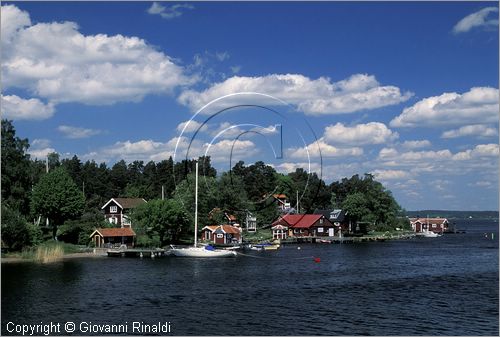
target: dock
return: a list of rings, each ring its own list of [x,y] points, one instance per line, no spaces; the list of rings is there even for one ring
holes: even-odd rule
[[[140,257],[138,258],[146,257],[153,258],[166,256],[168,252],[164,249],[158,248],[153,249],[147,248],[142,248],[112,249],[112,248],[107,250],[107,257]]]
[[[332,244],[347,244],[367,242],[383,242],[387,240],[401,240],[413,238],[416,235],[408,234],[403,235],[393,236],[361,236],[357,237],[353,236],[345,237],[312,237],[314,236],[306,237],[290,237],[281,241],[281,244],[296,244],[309,243]]]

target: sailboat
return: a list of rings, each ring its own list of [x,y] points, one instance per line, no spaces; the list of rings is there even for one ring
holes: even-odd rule
[[[196,161],[195,168],[196,166],[195,185],[195,221],[194,240],[194,244],[192,247],[184,248],[177,248],[173,247],[170,251],[174,256],[181,257],[211,258],[218,257],[234,257],[238,254],[235,251],[214,249],[212,246],[198,247],[197,241],[198,223],[198,161]]]

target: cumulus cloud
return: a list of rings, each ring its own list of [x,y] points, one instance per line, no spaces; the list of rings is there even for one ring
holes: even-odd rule
[[[75,102],[98,105],[120,102],[138,102],[146,95],[155,93],[159,94],[172,93],[175,88],[193,83],[197,78],[185,74],[184,69],[175,63],[170,57],[149,44],[143,39],[118,35],[109,36],[105,34],[85,35],[79,32],[78,24],[71,22],[55,22],[30,24],[29,14],[12,5],[2,6],[2,31],[7,37],[2,34],[2,71],[4,90],[15,87],[28,90],[31,94],[47,100],[53,104],[68,102]]]
[[[398,161],[402,164],[406,162],[416,162],[422,160],[443,160],[450,159],[453,155],[449,149],[435,151],[431,150],[427,151],[416,151],[400,152],[393,148],[384,148],[380,150],[378,158],[381,160],[393,160]]]
[[[499,93],[498,89],[487,87],[474,87],[467,92],[462,94],[454,93],[445,93],[439,96],[429,97],[422,100],[410,107],[404,109],[402,114],[393,119],[389,124],[393,127],[414,127],[423,126],[427,127],[432,126],[471,124],[479,120],[486,123],[498,123],[499,99]]]
[[[408,171],[398,170],[385,170],[377,169],[372,172],[372,173],[375,177],[375,178],[383,181],[390,180],[397,180],[406,179],[410,177],[410,173]]]
[[[458,161],[489,157],[498,157],[499,153],[499,144],[479,144],[475,148],[460,152],[454,155],[452,159]]]
[[[176,127],[177,131],[186,133],[190,133],[195,132],[198,130],[202,131],[206,131],[208,128],[206,124],[204,125],[194,120],[189,120],[181,123]]]
[[[228,162],[231,154],[235,160],[243,159],[258,153],[254,143],[248,140],[224,140],[210,144],[195,140],[192,142],[188,137],[175,137],[165,142],[160,142],[149,139],[145,140],[132,141],[128,140],[124,141],[119,141],[109,146],[106,146],[86,154],[82,156],[82,159],[109,162],[123,159],[127,161],[140,160],[148,161],[150,160],[159,161],[167,159],[172,156],[177,160],[181,160],[185,158],[189,148],[188,158],[197,158],[206,154],[210,156],[213,162]]]
[[[497,136],[498,132],[496,128],[488,127],[487,125],[479,124],[474,125],[469,125],[461,127],[457,129],[446,131],[442,133],[441,138],[455,138],[468,136],[487,137]]]
[[[416,149],[420,148],[429,147],[432,145],[430,141],[428,140],[413,140],[411,141],[404,141],[402,144],[403,147],[409,149]]]
[[[498,7],[486,7],[461,19],[453,28],[453,32],[456,34],[463,33],[467,32],[474,28],[485,28],[498,26],[498,15],[493,14],[498,12]]]
[[[66,138],[74,139],[78,139],[87,138],[102,133],[102,131],[100,130],[85,128],[71,126],[65,125],[60,125],[57,130],[63,133]]]
[[[47,119],[53,116],[54,112],[54,107],[52,103],[45,104],[40,100],[36,98],[24,99],[15,95],[7,95],[1,97],[2,115],[7,118],[15,120],[40,120]]]
[[[394,132],[387,128],[385,124],[377,122],[372,122],[364,124],[359,124],[352,127],[345,126],[344,124],[340,123],[334,125],[326,126],[323,138],[330,143],[336,143],[354,145],[379,144],[390,142],[398,138],[399,136],[397,132]]]
[[[329,78],[321,77],[313,80],[301,74],[272,74],[267,76],[251,77],[233,76],[222,82],[214,84],[204,91],[186,90],[178,98],[179,103],[188,106],[193,110],[197,110],[213,100],[235,92],[257,92],[272,96],[291,104],[298,110],[310,115],[318,115],[350,113],[362,110],[374,109],[386,106],[398,104],[410,98],[412,94],[408,92],[402,93],[398,87],[392,86],[382,86],[373,75],[359,74],[353,75],[347,79],[337,82],[331,82]],[[225,106],[244,102],[245,98],[250,99],[254,103],[261,103],[255,101],[256,97],[249,97],[238,96],[236,100],[229,99],[224,101]],[[266,101],[267,104],[277,104],[277,101]]]
[[[293,147],[286,150],[286,153],[289,158],[298,159],[317,158],[321,157],[325,158],[340,157],[352,157],[359,156],[363,155],[363,149],[359,147],[336,147],[327,143],[322,139],[320,139],[316,142],[312,143],[307,146],[303,147]]]
[[[153,2],[153,4],[147,9],[147,13],[154,15],[159,15],[163,18],[168,20],[173,19],[179,17],[183,14],[183,9],[188,9],[192,10],[195,7],[190,4],[181,4],[167,5],[163,5],[158,2]]]

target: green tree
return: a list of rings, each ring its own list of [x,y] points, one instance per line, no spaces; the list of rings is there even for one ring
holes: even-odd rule
[[[27,151],[29,147],[28,139],[22,139],[16,136],[16,132],[12,122],[8,120],[2,119],[1,124],[1,185],[2,203],[8,204],[11,209],[18,210],[24,214],[28,214],[29,210],[29,201],[32,182],[32,178],[29,155]]]
[[[42,234],[39,227],[29,223],[25,219],[18,211],[12,210],[4,205],[1,206],[1,222],[2,242],[8,246],[12,250],[20,250],[25,247],[36,245],[41,241]]]
[[[152,239],[157,236],[161,245],[170,242],[177,242],[181,233],[186,231],[189,227],[189,218],[181,202],[174,199],[161,200],[157,199],[141,205],[135,209],[132,216],[136,224],[136,230],[139,235],[145,235]]]
[[[32,211],[34,215],[39,214],[49,218],[52,224],[53,238],[56,238],[58,226],[62,225],[65,220],[73,219],[78,217],[82,214],[85,205],[85,201],[83,193],[76,185],[64,168],[59,167],[42,176],[39,182],[34,186],[31,201]]]
[[[365,195],[362,193],[356,192],[358,193],[349,194],[345,199],[342,206],[348,213],[350,218],[355,222],[362,220],[370,213],[368,206],[368,201]]]

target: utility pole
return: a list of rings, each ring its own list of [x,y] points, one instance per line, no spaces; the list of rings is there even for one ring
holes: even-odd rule
[[[47,154],[46,165],[46,173],[49,173],[49,158]],[[46,227],[49,227],[49,220],[47,216],[46,221]]]
[[[164,200],[164,185],[162,185],[162,189],[161,196],[162,200]]]
[[[297,214],[300,214],[300,208],[299,203],[298,190],[296,190],[296,194],[297,206]]]

